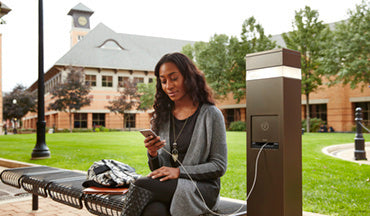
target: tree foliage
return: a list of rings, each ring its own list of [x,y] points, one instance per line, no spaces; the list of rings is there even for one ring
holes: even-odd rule
[[[138,89],[138,93],[140,94],[140,99],[141,105],[140,103],[139,109],[143,110],[147,110],[152,108],[154,103],[156,90],[156,82],[155,80],[152,82],[147,84],[143,83],[141,83],[137,85]]]
[[[215,34],[208,43],[202,42],[195,42],[193,46],[190,45],[184,46],[182,52],[191,58],[204,73],[208,83],[218,96],[225,97],[230,91],[238,102],[245,97],[245,73],[245,54],[252,53],[272,49],[276,47],[276,42],[272,41],[270,36],[265,35],[263,27],[259,24],[257,24],[254,17],[250,17],[249,19],[245,20],[242,26],[241,39],[233,36],[230,37],[224,34]]]
[[[28,91],[25,86],[21,85],[22,84],[18,84],[14,87],[12,91],[8,93],[5,93],[3,97],[3,118],[4,120],[8,119],[12,119],[15,118],[20,119],[25,116],[28,112],[37,110],[36,109],[36,95]]]
[[[306,115],[308,120],[310,115],[309,110],[309,94],[317,90],[322,83],[322,76],[318,68],[322,62],[323,56],[323,52],[328,44],[327,43],[331,36],[331,32],[328,26],[322,23],[324,22],[319,20],[319,11],[313,10],[308,6],[304,7],[306,8],[296,11],[295,18],[293,24],[293,31],[281,34],[287,46],[287,48],[299,51],[301,54],[301,62],[302,84],[301,92],[306,96]],[[310,127],[308,122],[307,127],[307,132]]]
[[[65,82],[61,83],[54,88],[51,92],[53,102],[48,105],[48,110],[52,110],[61,111],[69,113],[70,131],[72,133],[72,113],[77,111],[81,109],[82,107],[90,105],[91,101],[88,95],[89,95],[91,88],[90,86],[84,83],[84,77],[83,68],[79,68],[70,66],[66,69],[68,73]]]
[[[130,111],[134,109],[138,109],[141,103],[140,100],[140,94],[137,89],[137,84],[134,80],[130,80],[124,83],[124,88],[118,88],[119,96],[113,100],[108,102],[110,105],[105,107],[108,109],[112,112],[122,115],[122,116],[124,120],[124,125],[126,125],[126,123],[128,115],[124,115],[126,114]]]
[[[370,56],[370,23],[369,2],[363,1],[360,5],[357,5],[355,10],[349,11],[349,19],[341,22],[335,26],[334,35],[334,40],[332,40],[331,45],[326,51],[324,60],[324,64],[322,68],[329,77],[330,81],[330,84],[338,84],[336,83],[350,84],[350,87],[353,89],[359,86],[362,88],[370,84],[370,66],[369,62]]]

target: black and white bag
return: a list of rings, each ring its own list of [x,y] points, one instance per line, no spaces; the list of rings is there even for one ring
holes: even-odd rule
[[[104,159],[94,163],[88,170],[87,175],[87,179],[81,184],[85,187],[95,186],[96,187],[128,187],[132,183],[136,181],[141,175],[137,174],[134,168],[128,165],[114,160],[108,159]]]

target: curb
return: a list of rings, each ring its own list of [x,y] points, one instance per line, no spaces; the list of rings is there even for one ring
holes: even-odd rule
[[[8,159],[0,158],[0,166],[8,168],[13,168],[26,167],[39,166],[41,165],[29,163],[17,161]]]
[[[368,143],[365,143],[365,152],[366,150],[368,160],[355,160],[354,157],[354,145],[353,143],[345,144],[333,145],[325,147],[322,149],[322,153],[326,154],[326,155],[344,160],[352,162],[357,163],[360,165],[364,164],[366,165],[370,165],[369,157],[370,157],[369,152],[370,154],[370,142],[366,142]]]

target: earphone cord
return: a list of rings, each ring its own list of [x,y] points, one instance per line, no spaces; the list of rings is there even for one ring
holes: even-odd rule
[[[178,160],[177,161],[179,164],[184,170],[186,174],[189,178],[195,187],[198,193],[199,193],[203,203],[208,211],[212,214],[214,215],[223,216],[228,216],[233,215],[239,212],[243,207],[243,205],[239,206],[241,207],[235,211],[235,212],[227,214],[220,214],[211,210],[207,205],[203,196],[200,191],[195,182],[185,168],[182,163]],[[247,194],[247,198],[246,202],[247,202],[249,197],[253,190],[256,182],[257,174],[257,167],[259,158],[261,153],[263,149],[268,143],[265,143],[260,149],[257,155],[256,159],[255,168],[255,172],[253,184],[251,189],[248,195]],[[162,148],[163,150],[171,156],[172,156],[172,154],[166,150],[167,149]]]

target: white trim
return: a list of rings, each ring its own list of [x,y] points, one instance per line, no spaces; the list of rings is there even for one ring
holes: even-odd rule
[[[370,97],[369,96],[365,97],[367,96],[363,97],[352,97],[348,100],[351,102],[370,102]]]
[[[310,106],[312,104],[327,104],[329,103],[329,99],[310,99],[309,102]],[[306,99],[302,99],[301,102],[302,105],[305,105],[306,103]]]
[[[297,79],[301,80],[301,70],[298,68],[291,67],[287,66],[275,66],[277,67],[273,67],[258,69],[247,71],[246,78],[247,81],[262,79],[271,78],[283,77]]]
[[[235,109],[242,108],[246,108],[246,104],[242,103],[244,104],[238,104],[224,105],[218,106],[220,110],[221,109]]]

